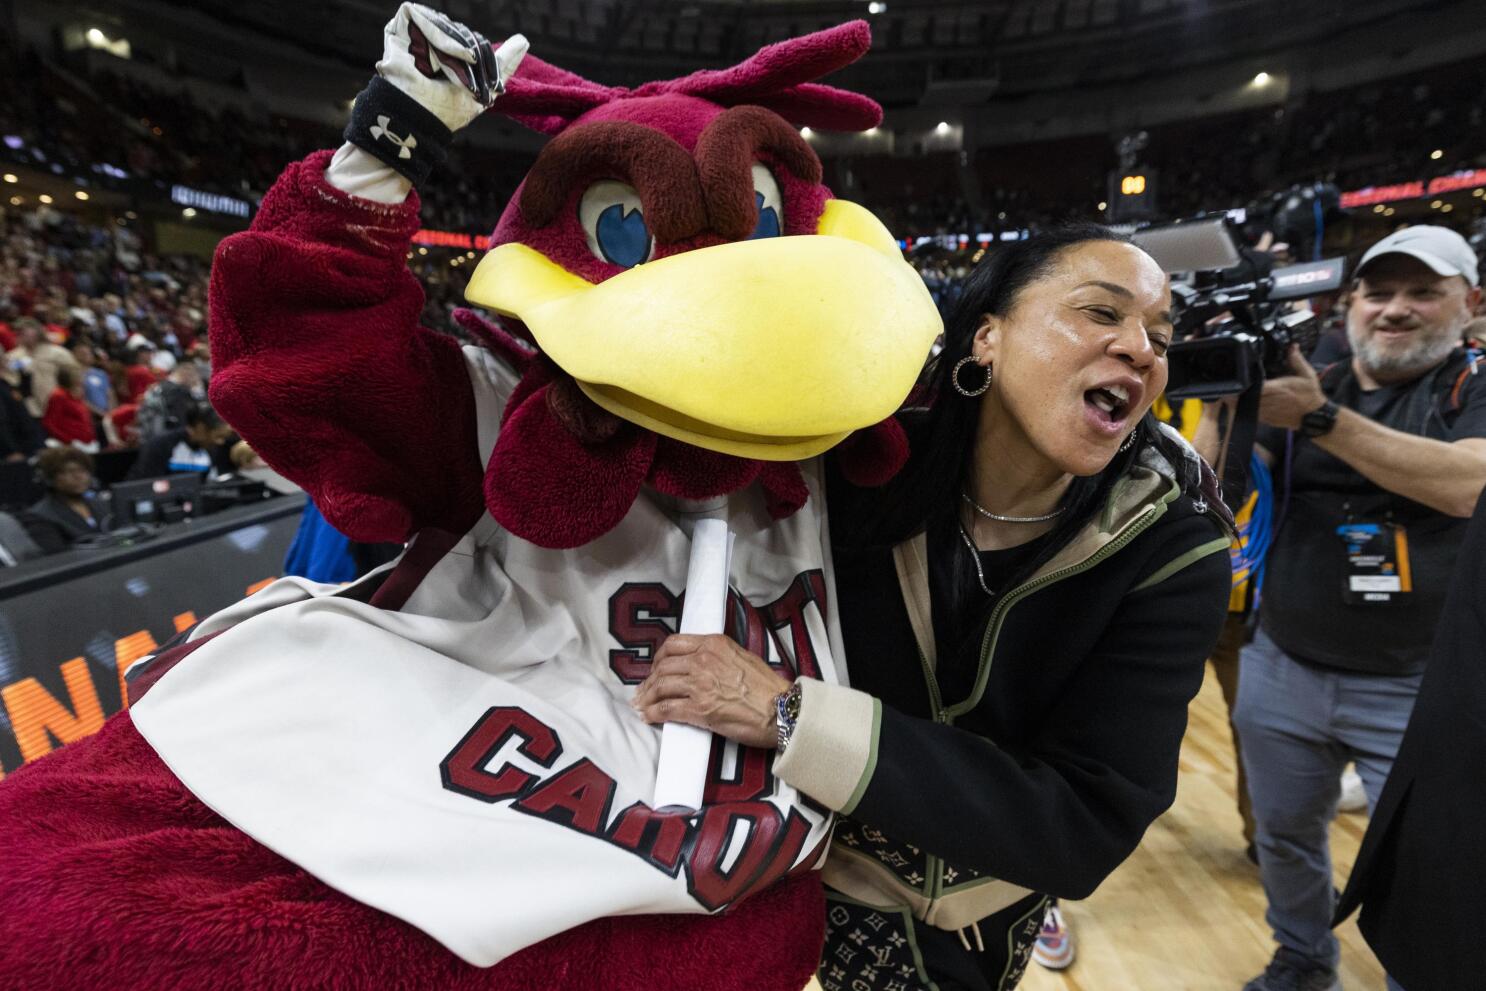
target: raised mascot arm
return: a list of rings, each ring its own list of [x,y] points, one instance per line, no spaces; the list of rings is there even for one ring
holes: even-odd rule
[[[419,200],[410,190],[442,162],[453,134],[489,107],[526,51],[526,40],[516,35],[496,51],[483,37],[424,6],[404,2],[384,30],[384,52],[375,77],[357,99],[341,150],[318,152],[288,167],[265,197],[249,230],[223,240],[215,257],[211,284],[212,400],[222,414],[272,466],[304,487],[333,526],[361,541],[400,541],[428,525],[459,532],[471,526],[483,509],[475,407],[466,363],[456,339],[419,326],[425,294],[404,262],[418,224]]]

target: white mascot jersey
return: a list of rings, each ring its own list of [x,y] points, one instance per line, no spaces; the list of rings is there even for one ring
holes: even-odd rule
[[[370,606],[345,588],[285,578],[198,625],[190,640],[209,639],[167,671],[132,709],[134,725],[191,792],[233,825],[344,894],[413,924],[468,962],[485,967],[555,933],[607,915],[717,911],[793,870],[817,866],[830,830],[830,815],[771,774],[772,755],[715,739],[704,808],[699,814],[656,813],[646,804],[653,795],[660,737],[628,704],[655,651],[678,624],[690,549],[689,522],[646,491],[612,532],[576,550],[546,550],[507,533],[487,514],[428,573],[399,612]],[[834,589],[818,461],[801,465],[811,495],[804,508],[785,520],[771,520],[756,484],[730,497],[721,513],[735,534],[727,631],[784,673],[837,681],[841,637],[827,591]],[[481,424],[481,461],[487,463],[514,375],[484,351],[465,348]]]

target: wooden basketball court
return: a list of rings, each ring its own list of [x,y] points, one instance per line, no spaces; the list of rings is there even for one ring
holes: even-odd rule
[[[1234,757],[1221,691],[1210,671],[1190,710],[1190,724],[1182,747],[1178,796],[1173,808],[1150,828],[1138,850],[1087,901],[1063,904],[1077,942],[1077,960],[1069,970],[1056,974],[1031,964],[1020,991],[1239,991],[1247,980],[1262,971],[1274,949],[1264,917],[1265,901],[1257,870],[1244,856],[1240,822],[1234,802]],[[1354,918],[1337,931],[1342,944],[1341,977],[1346,991],[1384,991],[1383,971],[1358,932]],[[1343,886],[1366,827],[1366,816],[1360,814],[1342,814],[1332,826],[1331,839],[1338,886]]]

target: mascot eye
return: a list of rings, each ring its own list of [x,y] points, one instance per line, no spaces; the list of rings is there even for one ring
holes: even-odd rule
[[[767,167],[760,163],[755,162],[752,166],[752,175],[758,212],[758,222],[749,239],[780,236],[784,225],[783,216],[782,198],[777,182]]]
[[[635,189],[627,184],[611,180],[594,182],[584,193],[579,204],[579,217],[590,251],[600,259],[624,268],[630,268],[646,262],[652,253],[654,242],[645,220],[641,201]]]

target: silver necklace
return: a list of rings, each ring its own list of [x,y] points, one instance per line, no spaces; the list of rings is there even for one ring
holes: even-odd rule
[[[988,596],[994,597],[995,593],[989,588],[985,578],[979,552],[962,523],[958,530],[970,554],[976,572],[979,585]]]
[[[1012,523],[1034,523],[1047,521],[1059,516],[1066,508],[1061,506],[1049,513],[1043,515],[1023,517],[999,515],[988,510],[981,506],[966,492],[962,492],[962,499],[971,506],[979,514],[987,518],[1001,522]]]

